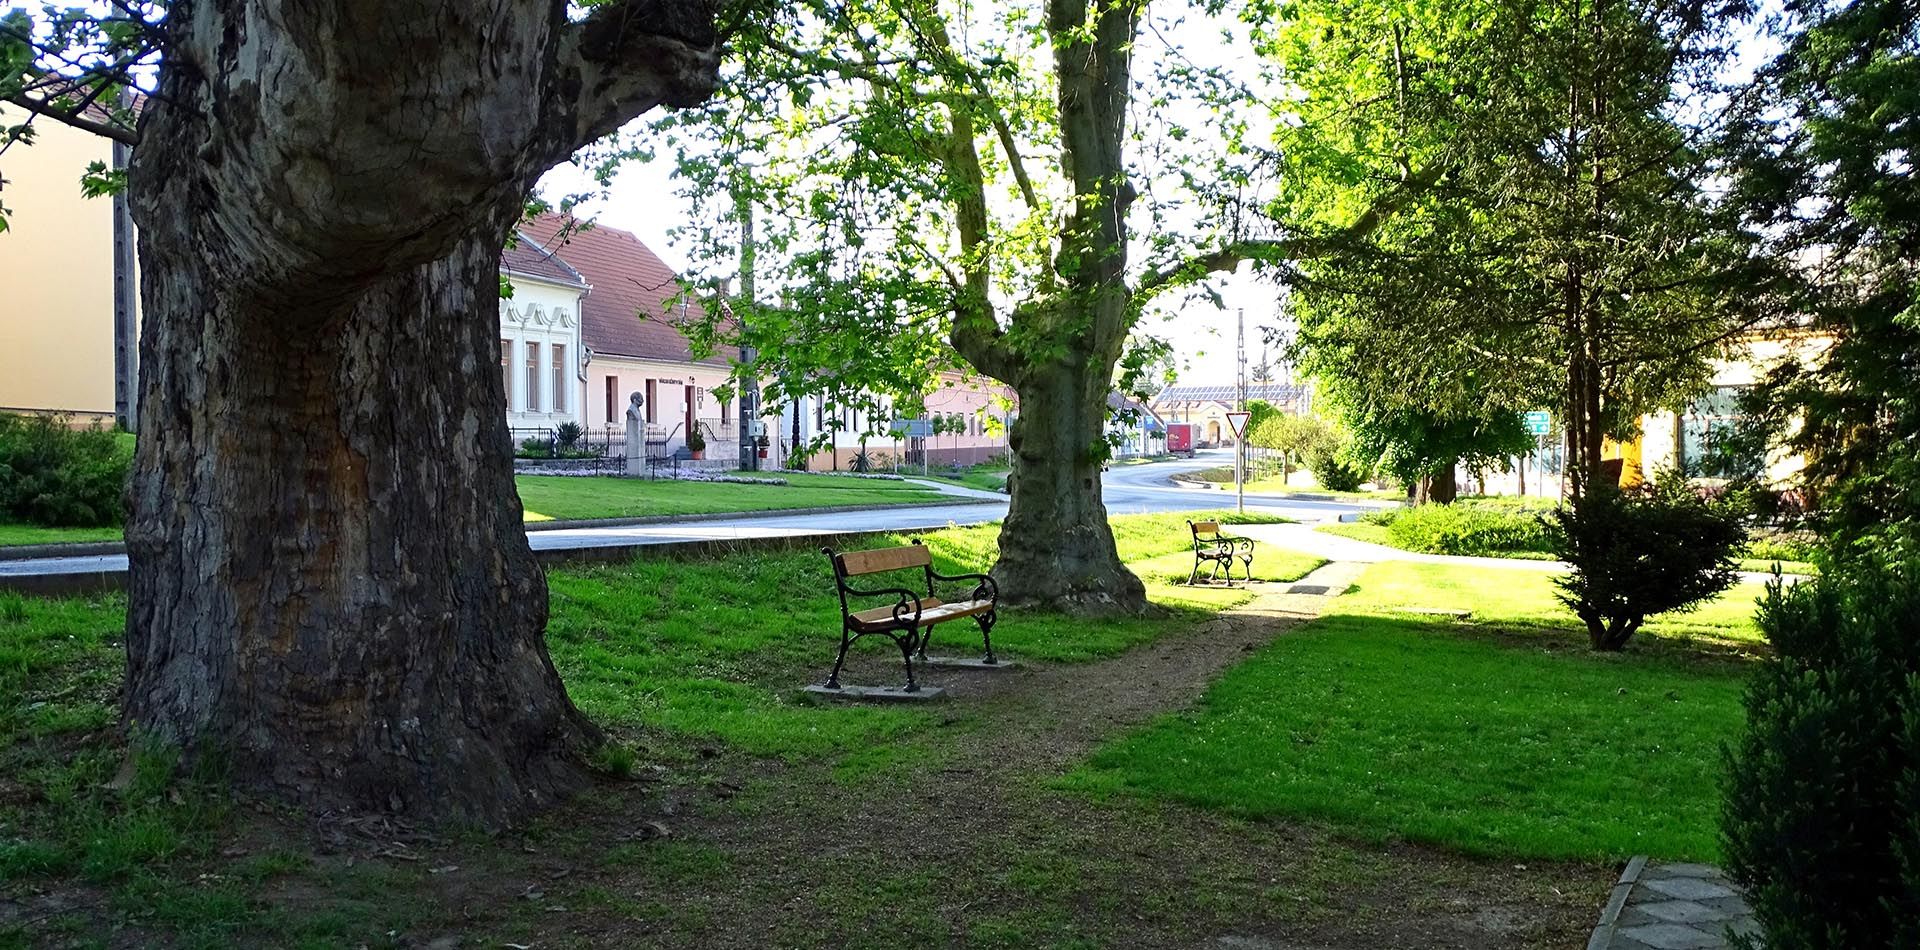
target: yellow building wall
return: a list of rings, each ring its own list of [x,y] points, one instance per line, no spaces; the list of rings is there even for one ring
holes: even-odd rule
[[[111,142],[45,119],[34,122],[38,134],[31,145],[15,145],[0,156],[0,202],[10,209],[8,230],[0,233],[0,410],[50,410],[111,416],[115,410],[113,200],[82,198],[79,179],[90,162],[111,162]],[[23,111],[0,104],[0,127],[23,122]]]
[[[1831,337],[1818,332],[1784,331],[1766,335],[1757,335],[1744,341],[1736,354],[1712,361],[1712,385],[1718,387],[1750,387],[1762,382],[1786,361],[1813,362],[1820,358],[1833,342]],[[1646,475],[1672,468],[1675,462],[1676,428],[1681,424],[1672,411],[1646,415],[1641,418],[1642,436],[1636,443],[1636,460]],[[1776,485],[1788,483],[1804,466],[1804,458],[1775,450],[1770,452],[1765,465],[1766,480]]]

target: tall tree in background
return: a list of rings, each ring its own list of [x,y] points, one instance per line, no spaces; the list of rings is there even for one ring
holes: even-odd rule
[[[409,0],[304,4],[261,0],[194,0],[10,13],[0,26],[0,97],[35,114],[110,136],[133,149],[127,187],[139,234],[143,313],[141,408],[132,498],[125,718],[130,728],[181,747],[188,761],[219,754],[238,784],[309,805],[504,822],[553,800],[583,780],[577,751],[598,733],[571,705],[545,649],[546,586],[529,548],[513,483],[498,361],[498,264],[502,244],[542,172],[656,105],[693,105],[710,95],[718,66],[715,12],[705,0],[608,0],[577,16],[547,0],[454,4]],[[136,124],[119,96],[138,77],[156,75]]]
[[[1912,947],[1920,943],[1920,692],[1920,393],[1920,185],[1913,172],[1920,145],[1920,8],[1905,0],[1791,0],[1785,21],[1797,27],[1781,57],[1762,76],[1769,96],[1750,114],[1757,146],[1743,156],[1735,195],[1781,243],[1781,253],[1797,263],[1808,289],[1800,304],[1813,330],[1831,336],[1832,348],[1775,381],[1766,406],[1779,435],[1808,461],[1802,476],[1815,495],[1830,557],[1820,578],[1772,594],[1759,619],[1773,649],[1753,677],[1746,702],[1749,729],[1731,751],[1723,825],[1728,869],[1745,891],[1766,934],[1764,946],[1782,948]]]
[[[1676,404],[1705,384],[1708,360],[1763,312],[1751,299],[1766,270],[1751,237],[1703,185],[1716,169],[1703,145],[1722,121],[1727,28],[1748,12],[1741,0],[1494,0],[1440,8],[1312,0],[1274,8],[1264,47],[1303,90],[1302,121],[1284,134],[1290,184],[1275,213],[1288,222],[1317,221],[1370,201],[1409,167],[1441,166],[1445,176],[1362,242],[1302,264],[1296,302],[1302,363],[1323,378],[1344,380],[1360,415],[1425,414],[1434,422],[1482,420],[1532,407],[1555,405],[1565,427],[1575,489],[1600,477],[1603,439],[1631,437],[1640,414]]]
[[[1802,365],[1788,364],[1761,395],[1765,423],[1780,443],[1808,461],[1799,477],[1819,504],[1822,525],[1846,553],[1894,563],[1920,558],[1920,347],[1920,188],[1912,168],[1920,146],[1920,51],[1920,16],[1911,4],[1893,2],[1795,3],[1789,12],[1812,23],[1763,77],[1770,96],[1748,114],[1734,199],[1777,239],[1778,254],[1794,262],[1804,290],[1794,303],[1808,331],[1830,337],[1833,345]]]
[[[1300,236],[1255,236],[1236,196],[1266,161],[1266,106],[1246,93],[1241,79],[1168,49],[1136,76],[1147,12],[1145,0],[1051,0],[1043,4],[984,5],[902,0],[865,4],[807,0],[739,40],[739,65],[707,111],[669,119],[692,196],[720,222],[735,199],[746,166],[754,205],[767,211],[755,261],[764,284],[785,286],[794,306],[812,306],[814,278],[796,263],[819,251],[842,258],[838,276],[877,290],[880,299],[864,312],[875,334],[932,324],[973,368],[1012,387],[1020,403],[1010,435],[1014,467],[996,574],[1003,597],[1089,611],[1145,610],[1144,586],[1118,560],[1101,497],[1099,470],[1108,453],[1104,425],[1115,368],[1143,308],[1159,294],[1252,259],[1282,262],[1301,252]],[[694,227],[696,265],[725,272],[738,250],[724,227]],[[1383,211],[1365,209],[1327,229],[1365,231]],[[1145,112],[1156,121],[1130,127],[1130,115]]]

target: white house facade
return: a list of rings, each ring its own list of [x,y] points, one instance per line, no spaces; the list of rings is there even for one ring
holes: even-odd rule
[[[583,423],[582,384],[585,353],[582,335],[581,300],[591,288],[576,270],[522,233],[502,254],[501,274],[512,293],[499,302],[500,363],[508,423],[517,441],[549,432],[564,422]]]
[[[580,423],[581,347],[579,301],[585,287],[572,287],[519,277],[510,279],[514,296],[500,301],[500,339],[503,382],[507,396],[507,416],[510,429],[550,429],[564,422]]]

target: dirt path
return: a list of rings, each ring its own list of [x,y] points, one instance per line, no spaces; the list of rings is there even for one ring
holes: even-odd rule
[[[322,822],[308,827],[301,874],[270,876],[250,898],[290,922],[333,918],[340,933],[376,919],[385,938],[368,945],[403,947],[916,948],[1211,948],[1215,950],[1368,950],[1406,947],[1490,950],[1581,946],[1615,873],[1608,867],[1479,860],[1395,841],[1356,840],[1309,821],[1253,819],[1121,794],[1100,795],[1065,781],[1103,742],[1160,715],[1190,708],[1222,672],[1319,613],[1359,575],[1362,565],[1335,562],[1292,585],[1264,585],[1252,603],[1109,660],[982,673],[938,672],[949,698],[926,707],[936,719],[820,761],[771,758],[662,734],[635,780],[609,782],[525,830],[503,838],[411,835],[403,828]],[[233,857],[269,858],[303,836],[290,820],[264,811],[241,819],[189,891],[230,886]],[[104,936],[115,948],[164,944],[137,925]],[[338,945],[290,936],[263,945]]]
[[[1336,562],[1324,565],[1296,583],[1263,585],[1253,602],[1225,612],[1188,631],[1154,641],[1112,659],[1089,664],[1052,666],[1011,676],[993,673],[966,673],[948,685],[953,700],[969,704],[992,700],[982,705],[988,741],[956,750],[959,758],[972,760],[984,775],[999,779],[1009,774],[1059,772],[1076,765],[1101,742],[1156,715],[1189,707],[1219,675],[1277,636],[1319,614],[1360,575],[1364,565]],[[1295,588],[1324,590],[1321,594],[1291,593]]]
[[[1403,947],[1495,948],[1577,946],[1605,889],[1607,870],[1581,865],[1524,866],[1475,860],[1405,844],[1354,842],[1307,823],[1245,820],[1182,806],[1061,791],[1055,782],[1105,740],[1156,715],[1189,707],[1221,672],[1323,609],[1330,596],[1286,592],[1294,587],[1345,591],[1361,566],[1335,563],[1294,585],[1274,585],[1249,604],[1195,628],[1103,662],[1001,673],[945,674],[952,728],[902,750],[896,764],[848,783],[824,766],[716,761],[706,777],[652,803],[681,845],[715,849],[724,859],[724,874],[667,881],[654,871],[615,872],[602,884],[609,892],[639,894],[677,910],[648,923],[571,930],[582,943],[607,946],[794,947],[925,946],[1215,947],[1242,950]],[[636,822],[630,801],[607,803],[631,828]]]

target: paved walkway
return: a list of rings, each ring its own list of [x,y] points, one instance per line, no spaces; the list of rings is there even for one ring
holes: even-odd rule
[[[1638,856],[1628,864],[1588,944],[1588,950],[1717,950],[1731,946],[1728,937],[1732,934],[1753,936],[1759,933],[1758,923],[1734,884],[1718,869],[1709,865],[1685,863],[1652,863]]]
[[[536,551],[607,549],[696,541],[717,541],[875,531],[918,531],[999,520],[1005,515],[1008,496],[930,480],[908,480],[944,493],[950,503],[835,512],[775,511],[657,523],[529,530],[530,546]],[[1109,473],[1102,489],[1110,515],[1193,510],[1223,505],[1216,493],[1191,492],[1164,487],[1165,471],[1207,462],[1186,462],[1135,466]],[[100,585],[118,583],[128,569],[125,554],[103,553],[0,561],[0,588],[44,589],[43,584]],[[1299,519],[1330,519],[1362,509],[1339,501],[1248,496],[1247,509]]]

